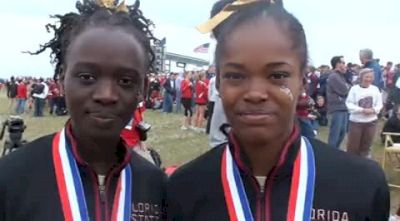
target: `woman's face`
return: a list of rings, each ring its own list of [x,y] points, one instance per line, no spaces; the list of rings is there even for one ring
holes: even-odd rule
[[[400,107],[398,108],[396,109],[398,110],[395,110],[394,114],[396,117],[396,118],[400,120]]]
[[[319,97],[318,96],[317,101],[318,106],[322,107],[324,104],[324,98],[323,97]]]
[[[185,78],[186,80],[190,80],[191,78],[191,73],[189,72],[187,72]]]
[[[297,52],[293,49],[291,40],[288,36],[287,31],[278,25],[273,19],[263,18],[242,25],[234,30],[226,40],[220,60],[220,84],[219,91],[228,120],[237,136],[243,140],[248,140],[253,143],[255,139],[262,141],[270,141],[291,132],[293,128],[297,99],[303,90],[300,60]]]
[[[102,138],[117,137],[128,122],[134,109],[137,104],[138,95],[143,84],[145,72],[145,54],[143,48],[135,38],[130,34],[121,29],[110,28],[92,27],[79,34],[73,41],[68,49],[66,57],[66,63],[61,78],[63,87],[65,88],[65,95],[68,108],[71,115],[73,129],[75,133],[94,138]]]
[[[365,74],[364,74],[361,80],[361,85],[365,87],[368,87],[373,83],[374,79],[374,73],[370,72]]]

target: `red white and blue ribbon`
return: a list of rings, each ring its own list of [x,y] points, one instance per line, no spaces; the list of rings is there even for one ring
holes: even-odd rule
[[[62,131],[56,134],[53,140],[53,147],[52,151],[53,157],[53,161],[55,168],[55,173],[63,212],[65,220],[72,221],[87,221],[91,220],[87,207],[85,197],[84,188],[83,188],[79,170],[68,140],[66,136],[64,128]],[[132,177],[132,173],[129,165],[122,170],[117,186],[117,188],[114,199],[114,204],[112,214],[112,221],[126,221],[130,220],[132,184],[131,186]]]
[[[287,221],[301,221],[310,220],[313,199],[315,178],[315,165],[313,149],[307,138],[302,137],[299,151],[294,164],[290,193],[288,210]],[[221,170],[222,183],[224,192],[225,200],[228,210],[230,221],[252,221],[254,220],[238,167],[232,156],[229,146],[227,145],[222,157]]]
[[[112,221],[130,221],[131,219],[131,197],[132,187],[131,183],[132,179],[132,174],[130,166],[127,166],[121,173],[120,178],[117,185],[116,194],[114,198],[114,202],[112,214]]]

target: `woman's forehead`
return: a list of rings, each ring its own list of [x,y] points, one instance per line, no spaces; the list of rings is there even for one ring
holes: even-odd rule
[[[274,19],[266,18],[250,21],[242,24],[234,29],[225,39],[223,47],[222,59],[234,56],[235,57],[243,55],[248,55],[244,52],[249,52],[248,56],[276,59],[295,59],[299,63],[299,59],[297,51],[292,47],[293,43],[288,33],[279,23],[274,21]]]
[[[128,34],[124,31],[117,29],[110,30],[106,28],[91,28],[79,34],[71,44],[68,51],[68,63],[72,63],[90,60],[90,61],[94,62],[97,60],[106,60],[123,62],[138,66],[140,64],[144,65],[145,59],[144,49],[143,48],[133,35]]]

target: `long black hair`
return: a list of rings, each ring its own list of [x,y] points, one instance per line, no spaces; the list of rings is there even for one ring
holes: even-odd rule
[[[98,26],[110,26],[123,28],[132,33],[142,46],[146,54],[146,61],[150,72],[153,71],[153,64],[155,56],[151,46],[155,41],[158,41],[154,36],[151,30],[153,23],[148,19],[143,16],[143,14],[139,8],[140,4],[139,0],[136,0],[135,4],[128,6],[126,12],[120,11],[115,8],[107,8],[98,4],[97,0],[84,0],[75,2],[78,13],[71,12],[63,15],[54,15],[50,17],[58,20],[53,24],[48,24],[45,26],[48,32],[53,32],[54,34],[53,38],[43,45],[40,45],[40,49],[34,52],[27,52],[33,55],[37,55],[49,49],[51,50],[51,63],[56,65],[55,66],[54,78],[57,79],[62,70],[61,69],[63,65],[66,65],[66,53],[72,41],[84,30],[89,27]],[[114,0],[114,5],[117,6],[120,0]]]

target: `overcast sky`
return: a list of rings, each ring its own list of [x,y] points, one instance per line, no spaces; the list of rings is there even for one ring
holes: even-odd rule
[[[400,64],[400,0],[285,0],[285,7],[296,16],[303,24],[306,31],[310,54],[310,60],[314,65],[328,64],[331,57],[335,55],[344,55],[347,62],[359,62],[358,57],[359,49],[370,48],[374,51],[376,57],[381,59],[381,65],[389,60]],[[53,68],[49,63],[49,53],[38,56],[31,56],[21,53],[21,51],[38,49],[39,44],[46,42],[52,35],[47,34],[44,25],[52,21],[48,16],[57,13],[66,13],[74,10],[76,0],[19,0],[11,1],[1,0],[0,13],[0,26],[2,30],[0,36],[0,78],[15,75],[52,76]],[[208,60],[212,59],[212,55],[197,54],[193,53],[193,49],[200,44],[210,42],[208,35],[203,35],[194,30],[195,26],[207,20],[211,6],[216,0],[141,0],[141,7],[146,17],[152,19],[156,25],[155,31],[157,38],[167,37],[167,51],[202,58]],[[135,0],[126,0],[131,4]]]

